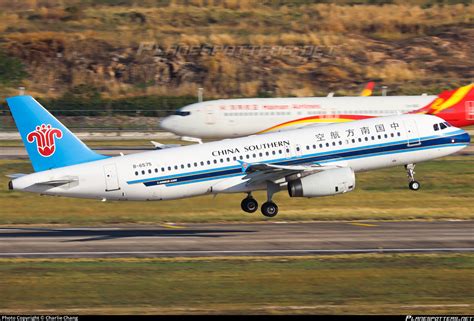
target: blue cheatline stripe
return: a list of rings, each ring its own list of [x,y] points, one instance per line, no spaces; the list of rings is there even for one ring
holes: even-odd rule
[[[177,181],[172,183],[164,184],[167,186],[175,186],[187,184],[191,183],[200,182],[219,179],[237,176],[246,176],[239,169],[237,173],[232,175],[220,176],[216,176],[204,178],[198,180],[186,181],[185,182]],[[318,163],[328,163],[335,162],[343,160],[347,160],[360,158],[367,157],[381,156],[389,154],[395,154],[392,152],[381,152],[379,153],[375,153],[367,155],[364,155],[349,157],[342,159],[341,158],[323,161]],[[443,145],[439,145],[420,148],[412,148],[403,150],[399,150],[395,153],[400,153],[411,152],[417,150],[425,150],[437,148],[441,148],[457,146],[465,146],[466,144],[447,144]]]
[[[336,152],[334,151],[318,153],[289,158],[283,158],[274,160],[266,161],[267,164],[288,165],[293,165],[305,163],[326,163],[344,160],[355,159],[364,157],[385,155],[398,152],[400,153],[441,147],[464,146],[468,144],[464,143],[452,143],[452,139],[456,139],[456,137],[463,137],[468,134],[461,130],[453,133],[461,133],[461,134],[453,136],[433,136],[425,137],[424,140],[420,140],[420,144],[415,146],[407,146],[407,140],[373,145],[369,146],[344,149]],[[142,183],[146,186],[168,185],[178,185],[201,181],[211,180],[234,176],[243,175],[240,164],[237,166],[228,166],[216,169],[204,170],[159,177],[137,180],[126,182],[129,184]]]

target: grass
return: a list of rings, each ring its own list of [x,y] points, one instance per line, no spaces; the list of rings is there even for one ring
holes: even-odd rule
[[[403,168],[399,167],[357,174],[356,191],[343,195],[312,199],[290,198],[284,190],[273,198],[280,207],[280,213],[271,221],[351,220],[474,219],[472,196],[474,192],[474,156],[455,156],[416,165],[417,179],[422,183],[422,189],[417,192],[410,191],[407,186],[406,174]],[[32,171],[29,162],[21,160],[1,160],[0,165],[0,211],[0,225],[23,224],[60,224],[83,225],[122,224],[154,224],[168,222],[188,223],[193,222],[260,222],[268,220],[258,213],[244,214],[240,208],[240,202],[244,195],[239,194],[208,196],[172,201],[156,202],[107,202],[46,196],[6,190],[8,179],[5,175],[13,173],[27,173]],[[254,194],[261,203],[265,197],[263,191]]]
[[[383,314],[464,314],[472,312],[474,267],[474,254],[453,255],[372,255],[289,257],[166,259],[51,259],[47,260],[21,259],[0,259],[0,313],[101,314],[184,314],[188,313],[247,314],[271,313],[276,314],[362,314],[366,313]]]

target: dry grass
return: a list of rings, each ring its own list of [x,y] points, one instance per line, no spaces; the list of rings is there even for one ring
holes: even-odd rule
[[[427,8],[421,7],[426,1],[410,4],[398,2],[390,5],[362,5],[314,4],[308,1],[296,6],[289,2],[284,5],[267,5],[249,0],[196,0],[171,2],[157,7],[154,1],[133,1],[134,6],[80,6],[80,0],[67,3],[80,9],[74,17],[60,1],[17,1],[12,4],[0,0],[0,7],[10,8],[0,13],[0,37],[5,39],[5,48],[16,55],[24,49],[36,53],[38,48],[21,49],[27,44],[44,44],[53,40],[65,47],[63,60],[47,58],[37,61],[27,56],[21,58],[27,63],[30,76],[28,88],[45,96],[57,95],[78,84],[87,83],[100,87],[105,96],[122,96],[144,94],[194,94],[197,87],[203,87],[217,97],[254,95],[273,87],[279,95],[305,95],[317,92],[325,92],[337,84],[346,89],[353,84],[375,79],[402,89],[428,82],[434,83],[438,88],[452,83],[446,70],[438,71],[435,65],[427,65],[421,54],[407,57],[411,62],[403,63],[399,55],[392,57],[393,48],[404,49],[405,45],[396,42],[420,37],[426,42],[415,46],[424,48],[428,57],[441,59],[438,64],[452,66],[451,56],[459,51],[459,57],[469,57],[473,51],[468,47],[469,40],[460,43],[446,42],[430,50],[430,36],[444,30],[453,30],[453,34],[463,33],[474,20],[474,4],[436,5]],[[324,58],[298,59],[276,56],[233,57],[229,56],[183,56],[173,60],[177,79],[171,79],[143,91],[136,86],[153,82],[145,71],[150,71],[150,65],[144,65],[134,79],[118,78],[108,73],[91,72],[76,54],[85,56],[84,61],[105,65],[104,70],[110,67],[112,56],[128,54],[135,51],[142,41],[152,42],[164,48],[179,44],[194,46],[209,44],[218,46],[247,44],[265,46],[317,46],[327,54]],[[460,74],[460,67],[450,73],[456,80],[473,78],[468,69],[473,59],[460,59],[459,64],[464,65],[465,74]],[[195,77],[182,76],[184,63],[189,63],[204,69],[203,74]],[[299,85],[296,89],[289,83],[274,83],[280,74],[293,75],[296,71]],[[96,44],[109,44],[114,55]],[[454,52],[443,53],[444,46]],[[42,46],[39,52],[47,50],[48,46]]]

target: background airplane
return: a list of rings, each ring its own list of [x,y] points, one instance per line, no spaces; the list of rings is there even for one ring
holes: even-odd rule
[[[35,171],[33,174],[13,174],[8,189],[52,195],[109,200],[159,200],[176,199],[208,194],[231,193],[248,193],[240,205],[245,212],[255,212],[259,205],[250,193],[257,190],[267,190],[267,199],[260,209],[265,216],[272,217],[278,213],[278,207],[272,200],[273,195],[283,189],[287,189],[290,197],[317,197],[341,194],[352,191],[355,187],[355,172],[405,165],[410,180],[409,187],[417,191],[421,185],[414,179],[414,167],[417,163],[448,155],[460,150],[469,144],[470,136],[464,131],[454,127],[438,117],[429,115],[402,115],[367,119],[349,123],[341,123],[193,145],[107,158],[92,151],[35,100],[30,96],[19,96],[6,99]]]
[[[474,124],[474,85],[472,84],[450,91],[446,91],[437,96],[422,95],[418,96],[379,96],[357,97],[319,97],[297,98],[263,98],[227,99],[208,101],[193,104],[177,110],[174,115],[168,116],[161,121],[160,127],[177,135],[212,139],[234,137],[293,129],[311,125],[344,122],[382,116],[410,113],[424,113],[437,115],[457,127],[462,127]]]

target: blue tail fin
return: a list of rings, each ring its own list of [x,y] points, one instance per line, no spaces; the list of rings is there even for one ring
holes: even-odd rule
[[[14,119],[35,171],[42,171],[106,158],[106,156],[100,155],[91,150],[33,98],[30,96],[17,96],[6,99]]]

